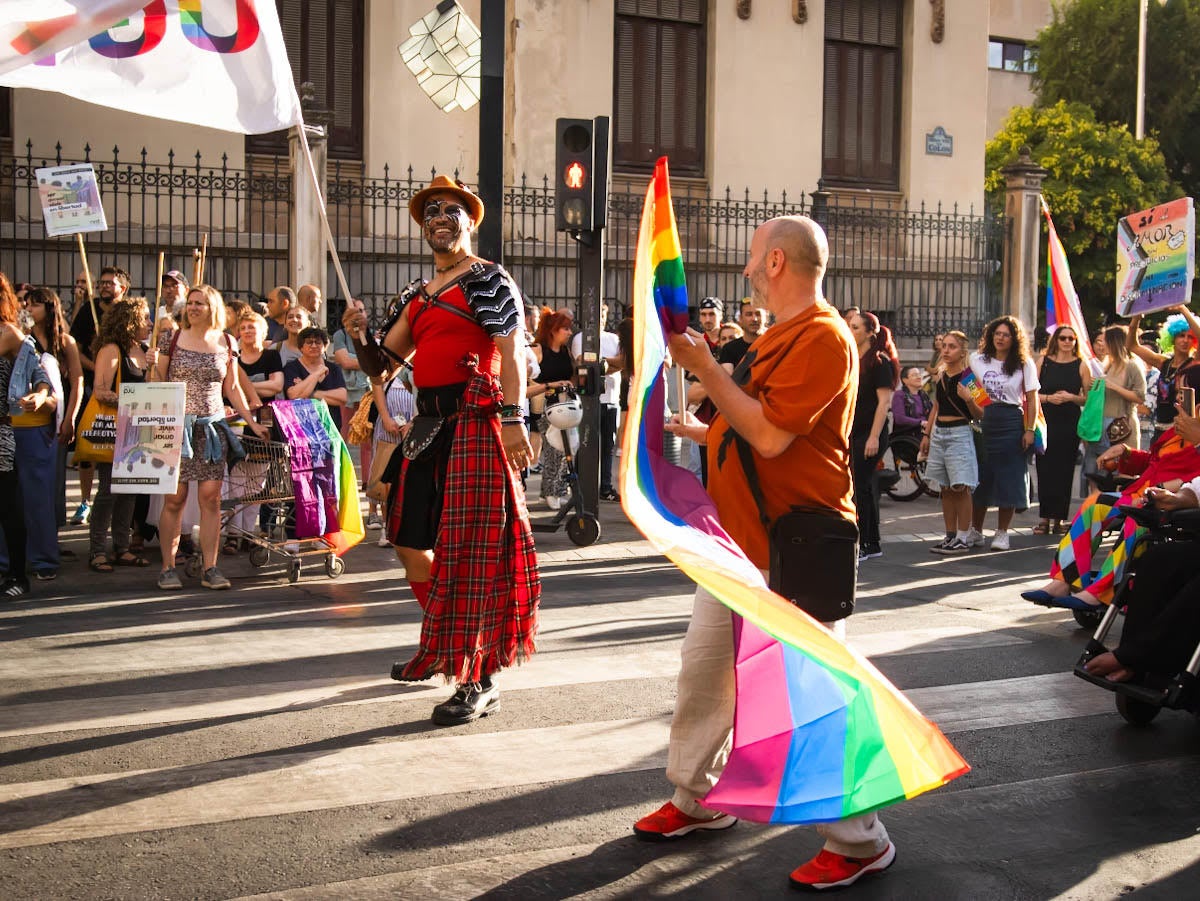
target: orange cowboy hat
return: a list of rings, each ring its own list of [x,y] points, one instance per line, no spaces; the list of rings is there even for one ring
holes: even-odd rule
[[[424,207],[428,198],[435,193],[448,193],[456,196],[467,210],[472,220],[474,226],[478,227],[484,216],[484,205],[481,199],[466,188],[463,184],[443,175],[436,175],[429,186],[416,193],[410,200],[409,209],[411,217],[419,224],[423,224]]]

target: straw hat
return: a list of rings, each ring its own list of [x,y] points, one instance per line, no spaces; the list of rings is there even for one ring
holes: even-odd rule
[[[419,225],[424,223],[423,213],[426,202],[431,195],[438,193],[447,193],[455,195],[467,210],[475,227],[480,224],[484,216],[484,205],[480,198],[471,192],[463,185],[444,175],[436,175],[429,186],[415,194],[410,201],[409,206],[410,215]]]

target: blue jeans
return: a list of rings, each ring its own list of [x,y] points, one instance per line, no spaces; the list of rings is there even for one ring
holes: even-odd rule
[[[49,425],[14,429],[16,452],[17,497],[10,500],[22,510],[26,534],[27,561],[34,572],[53,573],[59,569],[60,561],[54,509],[54,493],[51,487],[55,484],[58,449],[55,425]],[[8,569],[9,557],[7,544],[1,554],[0,569]],[[18,576],[24,573],[12,573]]]

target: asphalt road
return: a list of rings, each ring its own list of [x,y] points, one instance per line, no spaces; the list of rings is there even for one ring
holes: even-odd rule
[[[410,655],[419,630],[418,609],[389,551],[365,544],[350,553],[346,575],[331,581],[314,565],[292,586],[278,564],[254,571],[242,556],[226,567],[236,590],[209,593],[190,580],[182,594],[157,591],[152,568],[97,576],[76,563],[28,599],[0,607],[0,882],[5,899],[200,898],[787,898],[787,873],[820,847],[813,830],[747,824],[666,847],[636,842],[630,824],[670,796],[663,769],[679,648],[691,607],[690,583],[635,536],[616,506],[605,504],[602,542],[576,550],[562,533],[538,536],[545,590],[539,653],[526,665],[503,675],[502,711],[470,726],[444,730],[429,723],[430,710],[450,689],[390,682],[390,662]],[[926,551],[939,529],[934,500],[885,504],[885,557],[865,563],[849,638],[950,737],[974,769],[955,783],[884,812],[899,858],[887,873],[850,890],[857,899],[1190,898],[1200,873],[1200,724],[1188,715],[1166,711],[1146,729],[1127,726],[1115,712],[1112,696],[1069,675],[1086,636],[1067,614],[1030,606],[1016,595],[1048,568],[1049,544],[1028,534],[1032,513],[1019,518],[1012,551],[943,560]],[[83,554],[82,529],[67,544]]]

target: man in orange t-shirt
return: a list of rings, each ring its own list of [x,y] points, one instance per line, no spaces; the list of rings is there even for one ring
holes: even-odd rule
[[[749,443],[771,521],[796,505],[831,508],[853,522],[850,434],[858,382],[858,353],[847,325],[822,296],[821,285],[828,258],[828,242],[820,226],[804,216],[771,219],[755,231],[745,272],[756,302],[775,316],[776,325],[756,340],[731,377],[712,356],[698,331],[671,337],[670,351],[676,362],[696,375],[719,411],[708,427],[693,421],[667,426],[672,432],[706,444],[711,477],[708,488],[725,529],[760,569],[769,568],[769,539],[730,433],[733,429]],[[676,839],[700,830],[719,830],[734,825],[736,818],[707,809],[699,802],[719,779],[731,749],[735,691],[733,633],[729,608],[700,587],[685,639],[668,755],[667,778],[676,786],[672,800],[634,825],[636,835],[647,840]],[[896,852],[879,818],[873,813],[817,826],[826,843],[820,854],[791,873],[793,886],[814,891],[842,887],[889,867]],[[844,620],[831,627],[841,635]]]

